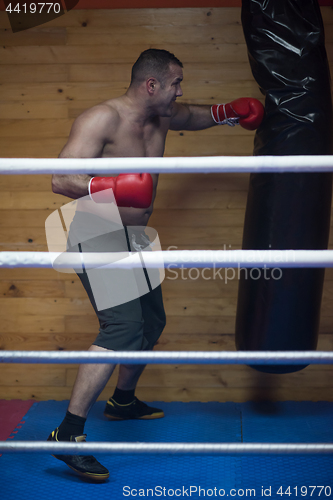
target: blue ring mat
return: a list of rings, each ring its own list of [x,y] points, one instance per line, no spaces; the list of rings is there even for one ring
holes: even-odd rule
[[[0,499],[5,500],[58,500],[91,498],[95,500],[134,498],[220,498],[229,496],[230,498],[267,497],[276,499],[313,498],[333,498],[333,455],[166,455],[96,454],[97,459],[111,471],[108,482],[97,484],[83,480],[63,463],[48,454],[2,454],[0,458]],[[175,402],[171,403],[155,402],[150,404],[164,409],[165,418],[156,420],[110,422],[103,416],[104,402],[97,402],[91,410],[85,429],[88,441],[133,442],[223,442],[328,443],[333,441],[333,403],[327,402],[231,403],[185,403]],[[60,424],[67,409],[68,401],[35,402],[11,437],[14,440],[45,440],[51,431]],[[325,486],[326,490],[310,489],[310,486]]]

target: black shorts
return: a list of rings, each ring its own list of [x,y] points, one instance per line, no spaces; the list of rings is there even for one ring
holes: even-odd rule
[[[160,336],[166,324],[166,318],[163,303],[161,285],[156,286],[158,270],[149,270],[149,277],[147,271],[144,267],[143,269],[137,270],[107,269],[94,271],[93,276],[91,272],[81,271],[77,273],[88,295],[99,321],[100,326],[98,334],[93,344],[111,350],[145,350],[152,349]],[[139,243],[146,245],[147,239],[143,229],[139,230],[131,227],[125,227],[111,233],[100,235],[68,248],[69,252],[135,252]],[[141,278],[141,289],[132,300],[119,300],[117,305],[101,307],[101,301],[106,297],[104,302],[108,305],[108,297],[116,297],[131,287],[134,272],[143,272],[146,278],[143,287]],[[100,297],[97,299],[94,283],[98,285]],[[71,236],[72,227],[68,235]],[[87,221],[87,214],[84,219]],[[151,286],[154,281],[155,285]]]
[[[84,273],[78,275],[85,289],[94,308],[100,324],[99,332],[93,344],[108,349],[117,351],[136,350],[145,350],[152,349],[159,338],[166,324],[166,318],[163,303],[161,288],[160,286],[152,290],[148,293],[134,300],[112,307],[98,311],[95,306],[95,302],[87,275],[88,274]]]

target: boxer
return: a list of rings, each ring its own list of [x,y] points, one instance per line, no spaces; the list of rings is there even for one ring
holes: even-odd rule
[[[165,50],[149,49],[142,53],[133,66],[130,86],[124,95],[107,101],[87,110],[76,119],[72,127],[68,141],[61,153],[59,158],[140,157],[163,157],[168,130],[201,130],[221,124],[238,125],[253,131],[258,127],[263,117],[263,107],[258,100],[251,98],[241,98],[229,103],[210,106],[179,103],[175,100],[182,96],[183,65],[174,55]],[[76,199],[89,195],[96,203],[108,201],[108,193],[113,192],[126,232],[132,226],[146,226],[152,213],[158,180],[158,174],[122,174],[117,177],[96,175],[53,175],[52,188],[54,192]],[[153,349],[165,325],[165,316],[160,286],[139,298],[118,306],[96,312],[100,323],[100,331],[89,351],[100,352],[107,350],[134,350]],[[115,366],[108,364],[87,364],[80,366],[67,412],[63,421],[49,436],[49,441],[85,441],[84,426],[89,411],[111,376]],[[110,419],[143,419],[160,418],[164,416],[163,410],[150,407],[135,397],[135,389],[144,365],[120,365],[117,385],[113,395],[106,404],[104,415]],[[56,455],[77,473],[96,481],[105,481],[109,475],[109,471],[92,456]],[[121,243],[110,237],[110,248],[123,246],[130,251],[129,241]],[[89,282],[83,275],[79,275],[90,299],[94,305]]]

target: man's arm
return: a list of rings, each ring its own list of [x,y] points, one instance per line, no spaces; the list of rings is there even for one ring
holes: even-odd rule
[[[153,194],[153,183],[151,174],[120,174],[116,177],[95,177],[86,174],[64,175],[57,174],[52,176],[52,189],[54,193],[61,194],[76,199],[89,195],[93,201],[101,203],[108,203],[114,199],[119,207],[147,208],[151,205]],[[74,123],[67,143],[60,154],[59,158],[96,158],[101,157],[105,143],[112,140],[119,122],[119,116],[117,112],[107,105],[99,105],[87,111],[78,117]],[[112,188],[112,196],[109,195]]]
[[[174,102],[173,115],[171,119],[170,126],[169,128],[172,130],[202,130],[216,125],[212,117],[211,112],[211,106],[207,105],[193,105],[182,103]]]
[[[240,98],[230,103],[213,105],[214,106],[200,105],[194,105],[175,103],[169,128],[172,130],[202,130],[220,124],[227,124],[231,126],[239,124],[244,128],[250,130],[255,130],[260,124],[264,115],[264,109],[262,104],[257,99],[251,98]]]
[[[76,119],[72,127],[68,141],[61,152],[58,158],[96,158],[101,156],[105,142],[107,138],[107,134],[112,135],[112,128],[116,126],[118,117],[117,113],[108,106],[102,104],[86,111]],[[61,194],[69,197],[75,199],[88,195],[88,186],[92,176],[85,174],[63,175],[55,173],[52,177],[52,189],[54,193]]]

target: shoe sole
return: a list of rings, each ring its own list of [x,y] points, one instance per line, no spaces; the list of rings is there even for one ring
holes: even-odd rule
[[[149,420],[162,418],[165,416],[163,412],[159,413],[156,413],[152,415],[147,415],[140,417],[127,417],[129,418],[118,416],[110,415],[106,413],[104,413],[104,416],[110,420],[116,421],[123,420],[128,420],[133,419],[138,420],[136,419],[145,420]]]
[[[69,468],[82,477],[86,479],[88,479],[99,482],[102,482],[108,479],[109,478],[109,474],[101,475],[95,476],[97,475],[82,472],[76,469],[69,465],[63,460],[57,456],[53,455],[51,455],[55,458],[59,460],[64,462]]]

